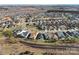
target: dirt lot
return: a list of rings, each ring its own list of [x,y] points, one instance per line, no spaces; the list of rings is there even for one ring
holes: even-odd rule
[[[76,55],[74,54],[79,54],[79,49],[77,48],[73,48],[59,49],[46,49],[34,48],[26,45],[18,41],[14,43],[10,42],[6,42],[5,40],[0,40],[0,55],[73,55],[71,54]]]

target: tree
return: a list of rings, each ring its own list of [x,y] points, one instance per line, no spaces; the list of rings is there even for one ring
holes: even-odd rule
[[[11,38],[13,34],[11,30],[6,28],[6,29],[3,30],[3,35],[8,38],[10,39]]]

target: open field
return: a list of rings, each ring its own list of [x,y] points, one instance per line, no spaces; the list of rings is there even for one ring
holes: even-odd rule
[[[10,43],[5,43],[4,40],[1,44],[0,42],[0,54],[2,55],[6,54],[7,55],[19,55],[17,54],[26,55],[32,54],[37,55],[44,55],[42,54],[47,55],[45,54],[50,55],[74,55],[72,54],[76,55],[79,54],[78,50],[79,52],[79,47],[78,47],[74,47],[72,46],[76,44],[72,44],[71,43],[72,47],[61,47],[57,46],[59,47],[55,47],[51,46],[54,47],[50,49],[48,48],[40,48],[40,46],[36,47],[30,45],[25,43],[25,44],[20,42],[12,43],[14,44]],[[30,51],[30,53],[27,52]],[[78,44],[76,45],[78,46]],[[69,43],[69,45],[70,45],[70,44]],[[25,53],[26,52],[28,53]]]

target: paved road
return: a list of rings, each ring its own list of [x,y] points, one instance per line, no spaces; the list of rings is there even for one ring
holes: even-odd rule
[[[29,43],[25,41],[20,41],[24,44],[30,46],[34,48],[38,48],[45,49],[62,49],[71,48],[75,48],[79,49],[79,45],[47,45],[39,44]]]

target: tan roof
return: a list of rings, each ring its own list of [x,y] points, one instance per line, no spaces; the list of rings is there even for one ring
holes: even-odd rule
[[[11,21],[13,19],[9,16],[6,16],[2,19]]]

